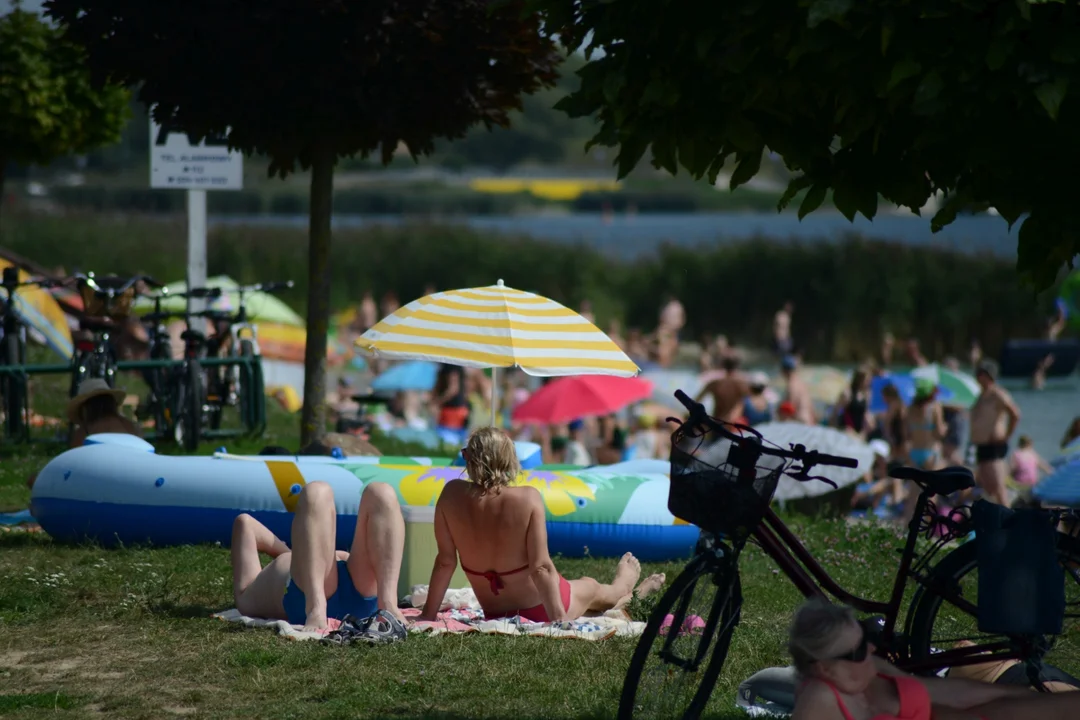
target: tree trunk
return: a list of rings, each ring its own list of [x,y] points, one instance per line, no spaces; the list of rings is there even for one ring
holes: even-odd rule
[[[327,343],[330,299],[330,265],[333,177],[336,155],[332,149],[321,147],[316,149],[311,166],[307,327],[306,334],[304,396],[301,419],[301,447],[321,440],[326,432]]]
[[[5,182],[5,173],[7,161],[1,154],[0,156],[0,219],[2,219],[3,209],[5,198],[4,192]],[[2,236],[1,232],[0,236]]]

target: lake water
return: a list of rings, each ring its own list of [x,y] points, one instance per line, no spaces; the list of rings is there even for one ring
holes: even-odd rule
[[[859,233],[869,238],[952,249],[965,252],[985,252],[1015,259],[1018,227],[1010,231],[1002,218],[986,215],[962,216],[938,234],[931,233],[929,217],[883,214],[871,222],[860,217],[853,224],[837,212],[817,212],[801,221],[792,213],[716,212],[604,216],[599,213],[576,213],[564,215],[476,216],[419,219],[397,216],[335,215],[334,228],[356,228],[377,225],[398,225],[422,222],[463,225],[479,230],[521,235],[567,243],[583,243],[621,259],[632,259],[653,254],[665,242],[683,246],[766,237],[782,240],[810,241],[837,240],[851,233]],[[307,228],[308,216],[256,215],[210,216],[210,226],[240,225]]]
[[[1075,416],[1080,415],[1080,386],[1072,377],[1047,383],[1046,390],[1034,391],[1020,385],[1005,384],[1019,407],[1022,417],[1017,433],[1027,435],[1031,437],[1038,452],[1047,460],[1058,454],[1060,440]],[[1015,442],[1010,444],[1015,447]]]

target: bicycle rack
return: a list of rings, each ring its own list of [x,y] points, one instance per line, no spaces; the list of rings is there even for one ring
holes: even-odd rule
[[[247,395],[249,402],[239,409],[246,428],[237,428],[203,431],[202,436],[207,439],[233,437],[246,435],[256,437],[262,434],[266,427],[266,405],[261,356],[256,355],[249,357],[237,356],[220,358],[210,357],[198,359],[200,366],[206,368],[226,366],[238,366],[244,380],[252,390]],[[26,384],[34,375],[69,374],[73,371],[71,363],[56,363],[52,364],[0,365],[0,375],[20,375]],[[163,368],[181,367],[183,360],[165,360],[138,360],[117,362],[117,371],[136,371]],[[6,424],[0,429],[5,439],[17,442],[31,442],[29,424],[24,424],[23,437],[8,438]],[[24,415],[30,413],[29,394],[24,392]],[[147,434],[147,439],[158,437],[156,431]],[[37,441],[51,441],[55,440],[37,439]]]

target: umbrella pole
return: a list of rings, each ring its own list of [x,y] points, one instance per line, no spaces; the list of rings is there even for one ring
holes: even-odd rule
[[[491,403],[491,427],[498,427],[496,422],[498,403],[498,367],[492,367],[492,389],[490,401]]]

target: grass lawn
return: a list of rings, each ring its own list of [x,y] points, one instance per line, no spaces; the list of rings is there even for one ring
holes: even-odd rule
[[[105,548],[54,544],[46,535],[13,532],[0,536],[0,717],[221,718],[590,718],[613,717],[634,641],[612,639],[600,642],[483,636],[410,637],[407,642],[382,648],[339,648],[286,640],[264,630],[243,629],[209,618],[210,613],[232,606],[229,551],[214,546]],[[759,550],[748,547],[742,563],[745,608],[709,716],[723,718],[746,717],[734,707],[734,691],[740,681],[763,667],[785,664],[784,634],[800,595]],[[790,523],[835,576],[849,589],[884,599],[896,564],[897,534],[883,527],[852,527],[839,520],[790,518]],[[30,495],[24,484],[28,473],[41,467],[56,448],[40,445],[24,448],[5,447],[0,465],[0,512],[26,507]],[[295,419],[276,412],[268,436],[256,442],[228,442],[231,451],[252,452],[267,442],[296,447]],[[586,574],[609,580],[614,571],[614,560],[555,558],[560,571],[570,578]],[[665,571],[673,579],[681,564],[646,564],[645,572]],[[37,397],[55,396],[44,389]],[[205,445],[205,453],[221,443]]]

